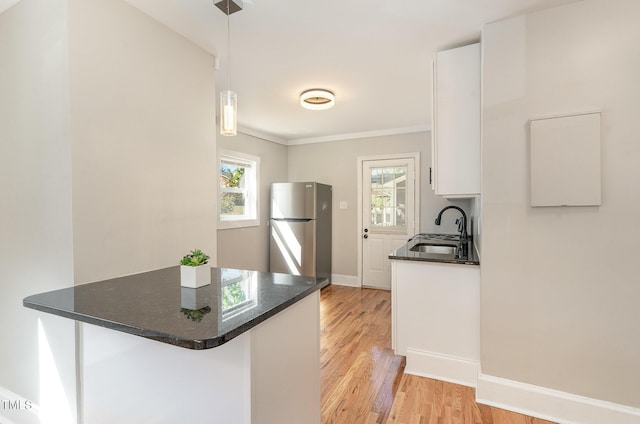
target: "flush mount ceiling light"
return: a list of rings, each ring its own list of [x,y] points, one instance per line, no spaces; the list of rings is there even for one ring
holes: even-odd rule
[[[335,98],[334,93],[330,91],[325,89],[311,89],[303,92],[300,96],[300,102],[301,106],[307,109],[314,110],[323,110],[331,108],[335,105]]]
[[[226,91],[220,92],[220,134],[226,136],[235,136],[237,133],[237,94],[230,90],[230,80],[229,65],[231,54],[230,15],[243,9],[242,0],[222,0],[215,4],[221,11],[227,15],[227,84]]]

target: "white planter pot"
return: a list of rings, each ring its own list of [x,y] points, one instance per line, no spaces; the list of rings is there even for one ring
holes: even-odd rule
[[[197,267],[187,266],[181,265],[180,273],[181,277],[181,286],[185,287],[194,288],[201,287],[207,285],[211,283],[211,268],[208,263]]]

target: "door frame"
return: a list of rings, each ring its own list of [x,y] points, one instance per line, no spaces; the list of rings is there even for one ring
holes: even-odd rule
[[[357,156],[357,224],[356,228],[357,246],[357,266],[356,287],[362,287],[363,261],[362,250],[363,217],[363,162],[368,161],[402,159],[414,159],[414,165],[414,228],[418,233],[420,229],[421,177],[421,172],[420,152],[403,153],[365,156]]]

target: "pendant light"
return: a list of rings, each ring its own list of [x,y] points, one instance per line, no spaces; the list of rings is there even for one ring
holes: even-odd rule
[[[222,0],[215,4],[221,11],[227,15],[227,85],[225,90],[220,92],[220,134],[226,136],[235,136],[237,133],[237,94],[230,90],[230,78],[229,65],[231,56],[230,25],[230,15],[238,11],[242,10],[242,4],[241,0]]]

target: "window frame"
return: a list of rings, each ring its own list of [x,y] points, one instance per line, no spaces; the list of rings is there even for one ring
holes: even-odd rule
[[[240,152],[225,150],[219,150],[217,157],[217,213],[218,229],[228,229],[248,227],[260,226],[260,157]],[[223,191],[220,182],[221,175],[220,171],[224,162],[246,163],[248,165],[246,169],[252,171],[248,173],[245,170],[245,187],[243,192],[245,192],[245,207],[250,211],[241,216],[223,216],[220,208]]]

